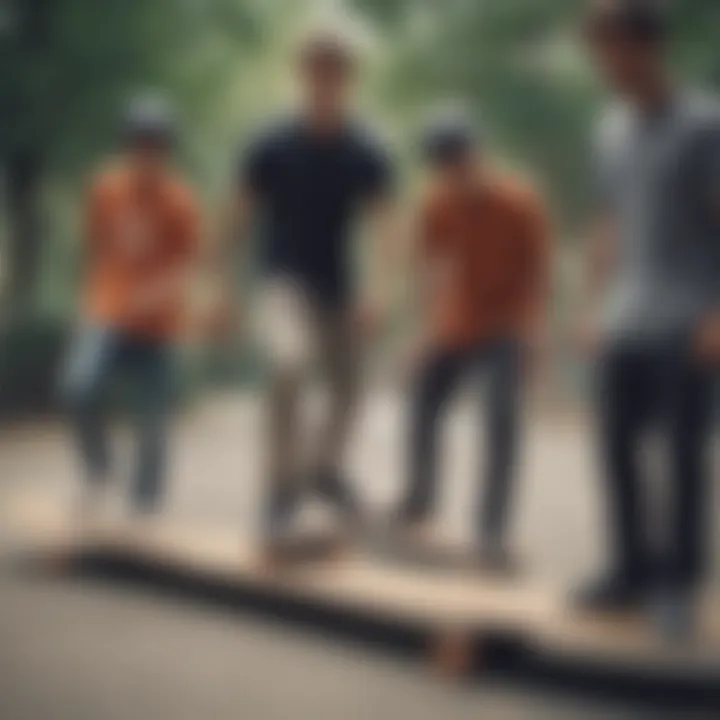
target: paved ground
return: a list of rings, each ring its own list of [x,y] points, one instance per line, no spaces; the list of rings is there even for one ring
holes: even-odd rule
[[[318,637],[310,632],[278,627],[250,616],[230,616],[209,608],[153,596],[150,591],[22,576],[0,567],[0,719],[5,720],[60,720],[242,718],[253,720],[294,717],[321,720],[379,718],[563,718],[659,717],[657,711],[644,714],[638,709],[575,698],[552,697],[519,687],[494,683],[465,690],[430,681],[423,669],[389,659],[384,653]],[[535,423],[531,426],[517,517],[517,537],[537,572],[569,583],[600,562],[602,529],[587,433],[578,421]],[[252,531],[257,500],[262,425],[259,407],[250,399],[238,398],[213,404],[182,420],[178,429],[169,512],[232,524],[246,532]],[[32,487],[66,498],[71,484],[74,465],[65,431],[54,424],[6,430],[0,440],[0,492]],[[351,457],[355,477],[368,502],[378,508],[389,505],[400,490],[402,422],[399,405],[390,399],[375,399],[364,414]],[[474,453],[482,450],[473,416],[462,409],[451,420],[447,440],[449,450],[441,524],[450,535],[467,536],[471,517]],[[120,447],[120,477],[127,476],[127,453]]]
[[[602,563],[604,531],[601,493],[595,471],[591,435],[583,419],[568,417],[560,420],[529,422],[515,515],[514,536],[536,573],[568,582],[577,581]],[[186,518],[196,518],[236,526],[239,532],[253,533],[256,525],[262,461],[263,414],[258,402],[245,395],[211,402],[179,421],[174,441],[167,512]],[[395,398],[375,397],[363,410],[349,459],[358,491],[372,509],[390,508],[402,489],[404,464],[404,436],[403,407]],[[0,494],[22,488],[35,488],[65,498],[74,486],[76,465],[67,431],[58,425],[26,426],[0,432]],[[478,479],[476,466],[482,466],[483,432],[472,407],[461,407],[449,419],[446,430],[446,461],[442,470],[443,490],[438,522],[445,535],[461,538],[470,538]],[[131,473],[130,437],[121,431],[116,452],[118,485],[124,484]],[[648,488],[648,495],[661,498],[660,488]],[[312,428],[313,412],[311,407],[305,428]]]
[[[2,574],[0,578],[0,717],[4,720],[226,720],[286,720],[290,718],[320,720],[478,720],[602,720],[609,719],[648,720],[659,718],[658,711],[525,689],[522,685],[494,682],[463,688],[429,677],[425,667],[388,657],[386,651],[323,638],[312,632],[277,626],[253,616],[237,616],[136,590],[109,588],[99,584],[56,581]],[[693,715],[678,712],[663,717],[692,720]]]

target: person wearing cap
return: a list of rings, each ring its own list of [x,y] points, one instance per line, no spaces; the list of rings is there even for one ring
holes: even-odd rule
[[[80,321],[62,377],[62,390],[74,418],[85,477],[83,498],[94,505],[110,485],[112,468],[106,426],[109,387],[120,374],[132,380],[137,398],[137,432],[138,454],[133,487],[133,508],[142,513],[154,511],[161,500],[165,474],[165,442],[167,417],[171,402],[173,344],[184,328],[186,292],[199,242],[198,210],[193,192],[170,166],[177,133],[174,113],[165,99],[155,93],[135,97],[125,112],[121,157],[101,170],[92,183],[86,208],[85,273]]]
[[[475,513],[476,547],[481,566],[501,572],[512,569],[507,545],[509,517],[519,451],[520,417],[526,373],[543,341],[548,290],[549,233],[545,203],[529,184],[494,167],[481,136],[467,112],[441,110],[430,124],[424,148],[430,173],[429,187],[419,210],[420,227],[415,266],[421,342],[410,415],[409,484],[398,514],[402,529],[407,530],[414,541],[424,543],[437,499],[439,421],[462,380],[485,381],[485,486]]]
[[[300,108],[269,123],[242,153],[233,192],[229,228],[223,237],[246,236],[254,220],[259,226],[262,285],[255,315],[269,365],[269,420],[266,466],[267,503],[263,523],[263,545],[271,554],[280,541],[295,533],[293,522],[302,499],[313,494],[327,501],[336,512],[343,529],[356,526],[360,510],[344,468],[344,456],[356,404],[361,358],[366,340],[379,329],[391,305],[391,252],[393,219],[390,158],[375,132],[357,117],[352,100],[360,67],[356,44],[346,33],[320,29],[303,38],[296,65],[300,88]],[[318,368],[329,392],[325,413],[317,432],[301,440],[300,402],[313,368]],[[367,271],[355,283],[352,236],[365,224],[368,231]]]
[[[711,95],[680,85],[668,67],[669,20],[660,4],[646,0],[594,0],[589,7],[586,30],[590,53],[616,100],[601,118],[597,134],[598,223],[590,254],[588,287],[593,288],[592,304],[581,325],[583,346],[597,354],[599,430],[608,503],[610,546],[608,571],[581,591],[579,601],[585,609],[612,611],[643,607],[649,599],[659,609],[664,628],[675,633],[692,629],[692,599],[707,567],[712,372],[720,358],[720,104]],[[643,466],[641,450],[649,432],[658,437],[668,484],[660,542],[652,543],[648,531],[649,508],[641,499],[649,468]]]

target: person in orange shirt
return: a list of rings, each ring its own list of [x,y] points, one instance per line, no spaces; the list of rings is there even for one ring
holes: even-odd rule
[[[432,124],[426,139],[426,153],[431,172],[431,186],[421,208],[417,275],[422,328],[421,359],[411,410],[409,487],[399,512],[402,527],[417,541],[425,533],[435,500],[438,420],[461,379],[482,375],[487,382],[487,471],[485,492],[477,516],[480,560],[491,569],[503,570],[510,564],[506,544],[508,513],[518,450],[519,419],[524,373],[543,336],[548,263],[548,231],[543,203],[531,189],[491,168],[473,124],[465,112],[441,112]]]
[[[174,174],[169,165],[176,133],[173,111],[163,97],[153,95],[136,98],[130,105],[125,122],[125,150],[119,162],[101,172],[93,183],[87,207],[87,266],[80,325],[63,374],[63,392],[75,422],[86,478],[85,500],[103,495],[109,483],[110,462],[105,424],[106,391],[118,373],[128,374],[137,386],[139,403],[137,428],[139,448],[133,503],[138,512],[154,511],[162,495],[164,473],[166,421],[171,400],[173,343],[183,328],[187,285],[198,245],[198,214],[192,191]]]

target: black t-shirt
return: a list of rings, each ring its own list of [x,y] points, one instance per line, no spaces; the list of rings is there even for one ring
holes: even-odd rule
[[[255,140],[242,156],[240,181],[253,192],[260,204],[262,228],[262,258],[265,271],[271,274],[288,274],[329,303],[342,304],[348,299],[352,284],[350,239],[353,219],[366,203],[387,193],[390,185],[390,165],[382,147],[369,133],[355,126],[348,126],[333,136],[314,135],[299,119],[291,119],[278,124]]]

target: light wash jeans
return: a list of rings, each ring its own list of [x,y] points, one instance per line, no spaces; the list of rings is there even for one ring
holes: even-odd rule
[[[116,329],[99,326],[89,326],[79,331],[73,343],[61,379],[61,390],[75,426],[81,455],[89,482],[98,481],[107,476],[111,465],[107,428],[108,404],[108,391],[116,378],[121,375],[132,380],[136,394],[134,426],[137,435],[138,451],[132,501],[141,509],[152,509],[160,502],[164,490],[167,422],[171,403],[172,375],[173,367],[171,346],[167,342],[137,338]]]

